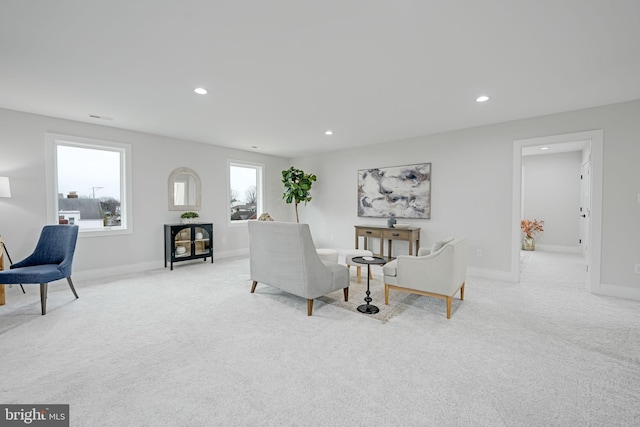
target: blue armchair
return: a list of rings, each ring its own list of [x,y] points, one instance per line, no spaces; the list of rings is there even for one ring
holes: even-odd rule
[[[78,232],[78,225],[46,225],[42,230],[39,240],[33,253],[23,260],[11,265],[9,270],[0,271],[0,284],[40,284],[40,288],[42,315],[46,315],[46,305],[48,282],[66,278],[69,285],[75,297],[78,298],[71,279],[72,263],[76,245]]]

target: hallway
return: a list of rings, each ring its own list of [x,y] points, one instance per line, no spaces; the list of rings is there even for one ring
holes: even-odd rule
[[[581,254],[577,253],[544,251],[538,249],[534,251],[520,251],[520,281],[522,284],[533,285],[539,284],[563,286],[580,289],[586,289],[586,264],[585,260]]]

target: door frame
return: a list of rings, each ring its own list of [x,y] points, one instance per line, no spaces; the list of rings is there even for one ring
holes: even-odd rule
[[[590,241],[589,232],[589,228],[591,205],[590,199],[589,201],[591,184],[591,155],[586,162],[581,164],[580,199],[580,250],[583,256],[586,259],[588,255]],[[583,218],[582,215],[586,215]]]
[[[512,244],[511,277],[514,282],[520,282],[520,265],[521,233],[520,222],[521,218],[522,182],[522,148],[530,146],[547,145],[585,140],[589,140],[591,144],[591,176],[592,180],[590,192],[591,206],[591,214],[589,224],[589,239],[590,249],[587,259],[586,291],[598,294],[601,286],[601,252],[602,230],[602,203],[603,181],[603,130],[596,130],[518,140],[513,141],[513,184],[512,207]]]

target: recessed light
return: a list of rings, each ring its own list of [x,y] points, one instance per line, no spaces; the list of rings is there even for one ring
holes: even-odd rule
[[[209,92],[206,89],[202,88],[199,87],[199,88],[194,89],[194,92],[197,94],[201,95],[205,95]]]
[[[333,131],[329,130],[327,130],[326,132],[325,130],[325,135],[329,135],[327,136],[333,135]]]
[[[102,120],[113,121],[114,119],[115,118],[101,115],[93,114],[89,114],[88,116],[93,119],[98,119]]]
[[[549,150],[549,147],[542,147],[539,149],[544,150]]]
[[[479,103],[488,101],[489,99],[489,97],[484,95],[480,96],[476,99],[476,102],[480,102]]]
[[[256,150],[260,150],[263,148],[261,147],[256,145],[252,145],[251,148]]]

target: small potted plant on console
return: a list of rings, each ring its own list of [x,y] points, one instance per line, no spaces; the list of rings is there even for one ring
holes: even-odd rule
[[[195,223],[199,217],[199,213],[190,211],[188,212],[184,212],[180,217],[182,220],[182,224],[188,224]]]

